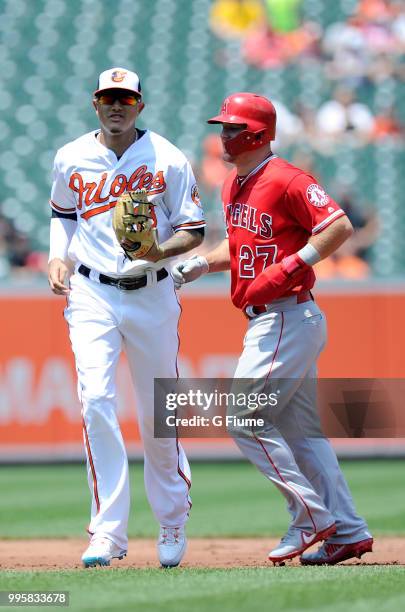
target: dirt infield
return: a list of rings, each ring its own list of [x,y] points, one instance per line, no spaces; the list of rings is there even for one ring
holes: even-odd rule
[[[0,542],[0,569],[27,570],[48,570],[81,568],[80,557],[88,542],[83,539],[68,539],[52,540],[43,539],[39,540],[4,540]],[[189,540],[188,550],[182,566],[192,568],[264,567],[272,565],[266,560],[268,551],[279,541],[268,539],[204,539],[196,538]],[[374,552],[364,555],[361,561],[356,559],[345,563],[364,565],[405,565],[405,538],[376,538]],[[112,562],[114,567],[140,568],[152,568],[158,565],[156,554],[156,544],[154,540],[146,539],[130,540],[128,556],[124,560]],[[295,560],[292,564],[297,566],[300,562]]]

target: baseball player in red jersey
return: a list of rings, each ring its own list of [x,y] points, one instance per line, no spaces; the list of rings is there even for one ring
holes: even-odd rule
[[[364,520],[356,514],[351,495],[329,441],[322,436],[288,435],[294,428],[309,419],[319,424],[314,386],[307,382],[316,379],[316,361],[326,341],[325,318],[310,294],[316,278],[312,266],[335,251],[352,233],[352,227],[344,212],[313,177],[272,153],[270,143],[275,138],[276,112],[269,99],[250,93],[236,93],[225,99],[219,115],[207,122],[222,125],[223,158],[236,166],[225,181],[222,194],[227,231],[227,238],[205,257],[197,256],[178,263],[172,268],[172,275],[178,286],[195,279],[205,273],[231,270],[231,294],[234,305],[242,310],[249,319],[248,329],[234,379],[279,379],[283,389],[271,426],[261,433],[234,438],[241,450],[285,496],[292,519],[289,529],[276,548],[269,553],[269,560],[279,564],[300,554],[302,564],[334,564],[372,550],[372,537]],[[302,553],[317,541],[324,541],[317,553]]]

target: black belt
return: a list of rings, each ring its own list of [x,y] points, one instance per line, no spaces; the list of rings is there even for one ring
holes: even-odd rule
[[[265,305],[255,306],[248,306],[244,311],[245,316],[249,319],[255,318],[257,316],[266,312],[271,311],[271,305],[270,303],[269,308]],[[311,291],[305,290],[290,296],[284,296],[287,297],[296,298],[296,303],[299,304],[304,303],[308,301],[315,301]],[[251,310],[246,310],[249,308]]]
[[[123,290],[135,290],[147,286],[148,278],[146,274],[138,277],[128,277],[114,278],[100,273],[97,280],[102,284],[111,285]],[[82,264],[78,267],[78,272],[88,278],[90,278],[91,269]],[[163,280],[163,279],[168,277],[168,271],[164,268],[162,268],[156,272],[157,281]]]

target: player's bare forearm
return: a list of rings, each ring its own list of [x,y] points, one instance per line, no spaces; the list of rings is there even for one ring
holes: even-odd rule
[[[214,249],[206,255],[206,259],[209,265],[209,271],[210,273],[226,271],[230,269],[229,240],[226,238]]]
[[[194,230],[181,230],[177,232],[166,241],[159,245],[158,249],[153,249],[144,256],[143,259],[154,262],[164,259],[177,256],[187,252],[199,246],[203,240],[202,234]]]
[[[318,252],[321,258],[322,259],[326,258],[338,249],[353,233],[353,227],[347,216],[343,216],[335,221],[319,234],[313,236],[308,240]]]

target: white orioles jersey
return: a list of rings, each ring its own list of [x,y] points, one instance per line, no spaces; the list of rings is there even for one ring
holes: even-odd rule
[[[54,162],[51,206],[56,216],[73,218],[76,214],[77,227],[69,246],[68,255],[73,262],[83,264],[101,273],[116,276],[139,274],[146,268],[160,269],[168,260],[162,260],[154,264],[143,260],[129,261],[116,239],[112,225],[113,209],[119,195],[125,191],[146,188],[150,198],[155,204],[156,224],[159,243],[166,241],[174,232],[185,229],[196,229],[205,227],[204,215],[192,169],[184,154],[166,139],[151,131],[138,131],[138,140],[129,147],[119,160],[114,152],[100,143],[96,137],[99,129],[82,136],[59,149]]]

